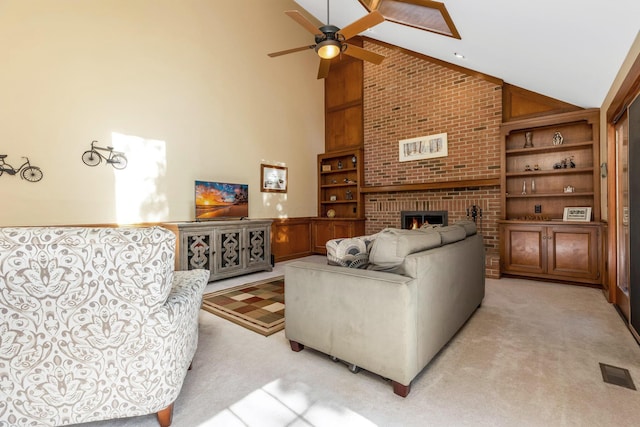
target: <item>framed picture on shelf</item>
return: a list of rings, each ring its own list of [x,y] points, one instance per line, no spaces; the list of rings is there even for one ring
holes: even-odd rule
[[[287,175],[288,167],[264,164],[261,164],[261,192],[272,192],[287,193]]]
[[[563,221],[574,221],[591,222],[591,217],[592,207],[564,207]]]
[[[418,160],[442,157],[446,157],[448,154],[447,133],[442,133],[433,135],[401,140],[399,142],[399,161],[401,162]]]

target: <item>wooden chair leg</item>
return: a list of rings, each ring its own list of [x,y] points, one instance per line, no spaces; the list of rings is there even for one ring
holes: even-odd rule
[[[189,371],[193,369],[192,368],[193,362],[191,362],[188,368]]]
[[[157,413],[157,417],[160,427],[168,427],[171,425],[172,421],[173,407],[173,403],[170,404],[170,405],[163,409],[158,412]]]
[[[304,345],[294,341],[290,340],[290,345],[291,349],[295,352],[298,352],[304,349]]]
[[[402,397],[406,397],[409,394],[411,385],[410,384],[405,386],[397,382],[392,380],[391,382],[392,384],[394,393]]]

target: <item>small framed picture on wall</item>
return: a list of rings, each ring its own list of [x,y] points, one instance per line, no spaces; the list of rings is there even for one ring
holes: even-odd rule
[[[272,192],[287,193],[287,178],[288,168],[283,166],[270,165],[266,164],[261,164],[261,192]]]

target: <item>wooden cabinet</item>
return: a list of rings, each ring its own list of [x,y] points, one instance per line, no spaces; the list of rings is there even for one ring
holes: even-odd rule
[[[591,207],[594,221],[600,221],[599,142],[599,109],[586,110],[506,123],[501,126],[502,142],[502,205],[503,219],[563,219],[564,207]]]
[[[603,276],[602,247],[602,226],[596,223],[584,224],[553,222],[543,224],[524,221],[502,221],[500,225],[501,253],[501,272],[506,274],[593,284],[600,284]]]
[[[360,236],[364,235],[365,229],[365,219],[340,219],[314,218],[311,222],[312,244],[313,252],[319,254],[326,254],[326,242],[332,239],[352,237]]]
[[[318,155],[318,216],[322,218],[333,218],[338,219],[351,218],[364,218],[364,197],[361,191],[361,187],[364,178],[363,167],[363,149],[353,149],[321,154]]]
[[[210,281],[236,276],[262,270],[272,271],[270,243],[271,220],[238,220],[230,221],[191,222],[186,223],[164,224],[168,228],[174,230],[178,237],[177,270],[187,270],[203,268],[210,271]]]
[[[600,221],[599,115],[599,109],[590,109],[504,123],[501,128],[502,141],[501,198],[502,218],[500,222],[501,272],[505,274],[592,284],[601,284],[603,279],[603,266],[602,225]],[[591,207],[592,215],[588,222],[563,221],[564,210],[568,207]]]

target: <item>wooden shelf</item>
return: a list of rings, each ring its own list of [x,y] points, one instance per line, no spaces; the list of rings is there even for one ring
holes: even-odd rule
[[[527,177],[542,176],[551,175],[574,174],[586,173],[593,174],[594,167],[588,167],[586,168],[570,168],[558,169],[531,171],[512,172],[508,172],[504,175],[507,177]]]
[[[572,143],[568,143],[557,145],[546,146],[514,149],[506,150],[505,153],[507,156],[512,155],[537,154],[554,152],[555,151],[566,151],[578,148],[592,147],[594,141],[585,141],[587,142]]]
[[[382,186],[367,186],[361,188],[361,193],[375,193],[396,192],[421,191],[439,189],[449,189],[475,187],[491,187],[500,185],[500,178],[497,176],[485,179],[462,180],[454,181],[442,181],[427,183],[406,184]]]
[[[570,193],[542,193],[522,194],[506,195],[506,199],[523,198],[538,198],[561,197],[593,197],[594,193],[592,192],[572,192]]]

